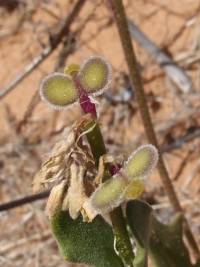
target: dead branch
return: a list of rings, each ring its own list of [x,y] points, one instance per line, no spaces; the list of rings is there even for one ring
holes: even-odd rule
[[[17,76],[9,85],[0,91],[0,99],[1,99],[9,93],[21,82],[35,69],[46,59],[47,59],[58,46],[62,41],[64,37],[68,35],[69,33],[70,28],[75,19],[79,13],[83,6],[86,1],[84,0],[78,0],[69,14],[63,22],[59,32],[58,33],[51,36],[49,43],[43,50],[40,55],[36,56],[32,61],[32,62],[25,67],[24,71]]]
[[[47,190],[40,193],[30,195],[11,201],[10,201],[6,203],[0,205],[0,212],[11,209],[24,205],[30,203],[43,199],[48,197],[50,193],[50,190]]]
[[[170,56],[167,55],[164,51],[157,47],[155,43],[150,40],[139,28],[140,27],[136,26],[134,22],[129,19],[128,22],[129,30],[132,38],[142,46],[153,58],[163,69],[166,74],[178,87],[183,93],[187,93],[192,91],[192,83],[189,77],[182,68],[177,65]]]
[[[137,61],[132,44],[130,34],[128,27],[127,19],[122,0],[110,0],[109,2],[112,9],[118,30],[122,46],[129,71],[131,79],[131,84],[135,91],[144,128],[145,128],[146,135],[150,143],[154,145],[159,149],[158,141],[155,132],[152,122],[148,107],[140,74],[138,68]],[[166,192],[171,203],[173,207],[176,212],[183,212],[180,202],[170,178],[169,174],[163,159],[161,155],[158,162],[158,170],[163,184]],[[186,217],[184,215],[185,229],[185,235],[196,257],[199,258],[200,252],[196,241]]]
[[[178,169],[175,174],[173,178],[173,181],[177,181],[183,172],[186,166],[187,166],[187,161],[188,163],[189,158],[191,155],[192,151],[190,150],[189,150],[186,155],[182,160],[178,168]]]
[[[40,101],[40,97],[38,91],[36,91],[32,97],[27,107],[27,110],[26,110],[22,120],[18,123],[17,128],[18,129],[16,129],[18,133],[20,133],[22,129],[23,126],[27,123],[30,116],[32,115],[33,111],[39,102]]]
[[[181,148],[183,145],[195,139],[196,138],[200,137],[200,130],[198,127],[195,131],[189,134],[187,134],[180,138],[175,140],[175,141],[170,144],[166,145],[161,148],[161,152],[164,153],[169,152],[173,150]]]

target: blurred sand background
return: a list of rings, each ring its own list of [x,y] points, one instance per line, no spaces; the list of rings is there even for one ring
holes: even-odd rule
[[[140,0],[134,1],[124,1],[128,17],[136,23],[144,33],[177,62],[191,78],[193,85],[193,91],[186,95],[172,83],[160,67],[156,64],[154,60],[144,49],[134,42],[149,106],[160,143],[163,147],[171,144],[176,140],[193,133],[200,127],[199,112],[200,72],[200,2],[196,0]],[[58,61],[64,46],[60,46],[37,68],[8,94],[0,100],[0,203],[32,193],[31,184],[34,175],[38,170],[45,155],[56,141],[62,128],[68,125],[81,116],[81,112],[78,106],[74,106],[66,111],[57,112],[53,111],[40,101],[35,106],[28,120],[18,133],[16,129],[29,108],[34,96],[38,90],[41,79],[46,75],[56,70],[62,71],[62,66],[58,68]],[[127,155],[138,145],[146,142],[134,94],[130,92],[126,66],[117,31],[112,19],[112,14],[104,1],[94,1],[88,0],[70,29],[72,33],[78,29],[70,55],[64,61],[65,65],[73,62],[80,63],[89,56],[95,54],[103,55],[113,66],[113,82],[109,94],[98,97],[100,120],[105,137],[106,143],[110,153]],[[42,51],[49,41],[49,33],[55,33],[73,5],[76,1],[54,0],[38,0],[16,1],[14,5],[5,0],[0,2],[0,92],[25,70],[27,65],[31,63]],[[43,267],[66,266],[57,251],[57,246],[51,235],[44,209],[45,201],[39,201],[13,210],[0,213],[0,266],[13,267],[21,266],[32,267]],[[198,137],[189,142],[184,143],[179,149],[172,149],[164,154],[166,162],[177,192],[196,237],[200,244],[200,212],[198,203],[200,190],[199,180],[200,166],[199,153],[200,141]],[[151,201],[163,220],[167,221],[172,213],[169,203],[157,174],[156,172],[147,182],[145,197]]]

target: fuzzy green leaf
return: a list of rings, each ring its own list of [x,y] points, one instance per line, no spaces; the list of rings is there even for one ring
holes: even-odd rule
[[[146,267],[147,265],[147,261],[148,247],[150,230],[152,214],[152,209],[147,203],[137,200],[133,200],[135,201],[130,201],[127,206],[127,216],[128,222],[130,226],[136,241],[137,251],[136,256],[134,260],[134,267]]]
[[[76,220],[72,220],[68,213],[63,211],[58,211],[51,219],[51,226],[58,243],[60,251],[66,261],[77,263],[82,263],[97,267],[123,267],[121,260],[117,255],[114,250],[114,238],[112,228],[104,221],[102,217],[98,216],[90,223],[86,223],[82,221],[81,214]]]
[[[183,242],[183,218],[181,214],[177,214],[170,224],[166,225],[161,223],[153,217],[152,222],[152,229],[150,241],[150,250],[152,259],[156,267],[175,267],[179,266],[184,267],[192,267],[187,249]]]
[[[128,203],[127,208],[127,216],[128,222],[135,238],[137,246],[137,251],[135,261],[135,267],[145,267],[146,256],[149,250],[150,257],[151,257],[155,267],[191,267],[193,266],[190,261],[188,250],[183,242],[183,232],[182,228],[183,224],[183,219],[181,214],[177,214],[170,224],[165,225],[158,221],[152,212],[151,207],[147,203],[135,200]]]

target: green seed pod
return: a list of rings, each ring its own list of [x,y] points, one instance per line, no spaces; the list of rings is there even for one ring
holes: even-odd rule
[[[132,200],[138,198],[143,193],[144,189],[144,183],[142,179],[134,179],[128,186],[125,192],[125,196],[124,194],[126,200]]]
[[[128,161],[124,164],[123,171],[127,178],[131,180],[138,177],[144,177],[149,174],[156,165],[158,160],[158,152],[156,148],[152,145],[148,144],[148,145],[141,146],[129,157]]]
[[[54,73],[49,75],[42,81],[40,89],[40,95],[42,99],[43,100],[52,107],[56,109],[60,109],[68,107],[71,104],[75,102],[78,98],[78,94],[74,84],[70,76],[69,76],[65,74],[58,73]]]
[[[82,85],[86,91],[90,94],[98,95],[102,93],[105,89],[107,89],[110,84],[111,80],[111,67],[109,63],[103,58],[99,56],[92,56],[84,62],[80,70],[79,75],[79,79]]]
[[[68,75],[72,76],[76,75],[79,71],[80,70],[80,66],[77,64],[73,64],[75,63],[71,64],[70,65],[65,67],[64,69],[64,73]]]
[[[109,212],[121,204],[124,198],[124,193],[127,187],[127,182],[123,177],[116,175],[115,176],[98,187],[91,197],[91,204],[95,210],[99,213],[107,213]]]
[[[124,167],[115,175],[112,178],[100,185],[92,195],[86,207],[89,210],[95,211],[93,215],[104,213],[108,213],[118,206],[123,202],[127,200],[134,199],[138,198],[144,190],[144,185],[143,178],[150,173],[157,163],[158,159],[158,154],[157,150],[154,146],[150,145],[145,145],[138,148],[124,165]]]

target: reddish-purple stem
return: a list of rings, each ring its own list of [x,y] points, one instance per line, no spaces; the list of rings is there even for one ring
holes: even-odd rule
[[[112,164],[111,166],[110,164],[109,171],[112,176],[118,173],[120,170],[122,166],[121,164]]]
[[[96,118],[97,116],[96,108],[95,104],[91,102],[91,100],[88,95],[88,94],[76,76],[74,79],[74,81],[79,94],[79,102],[81,107],[84,112],[85,113],[89,113]]]

